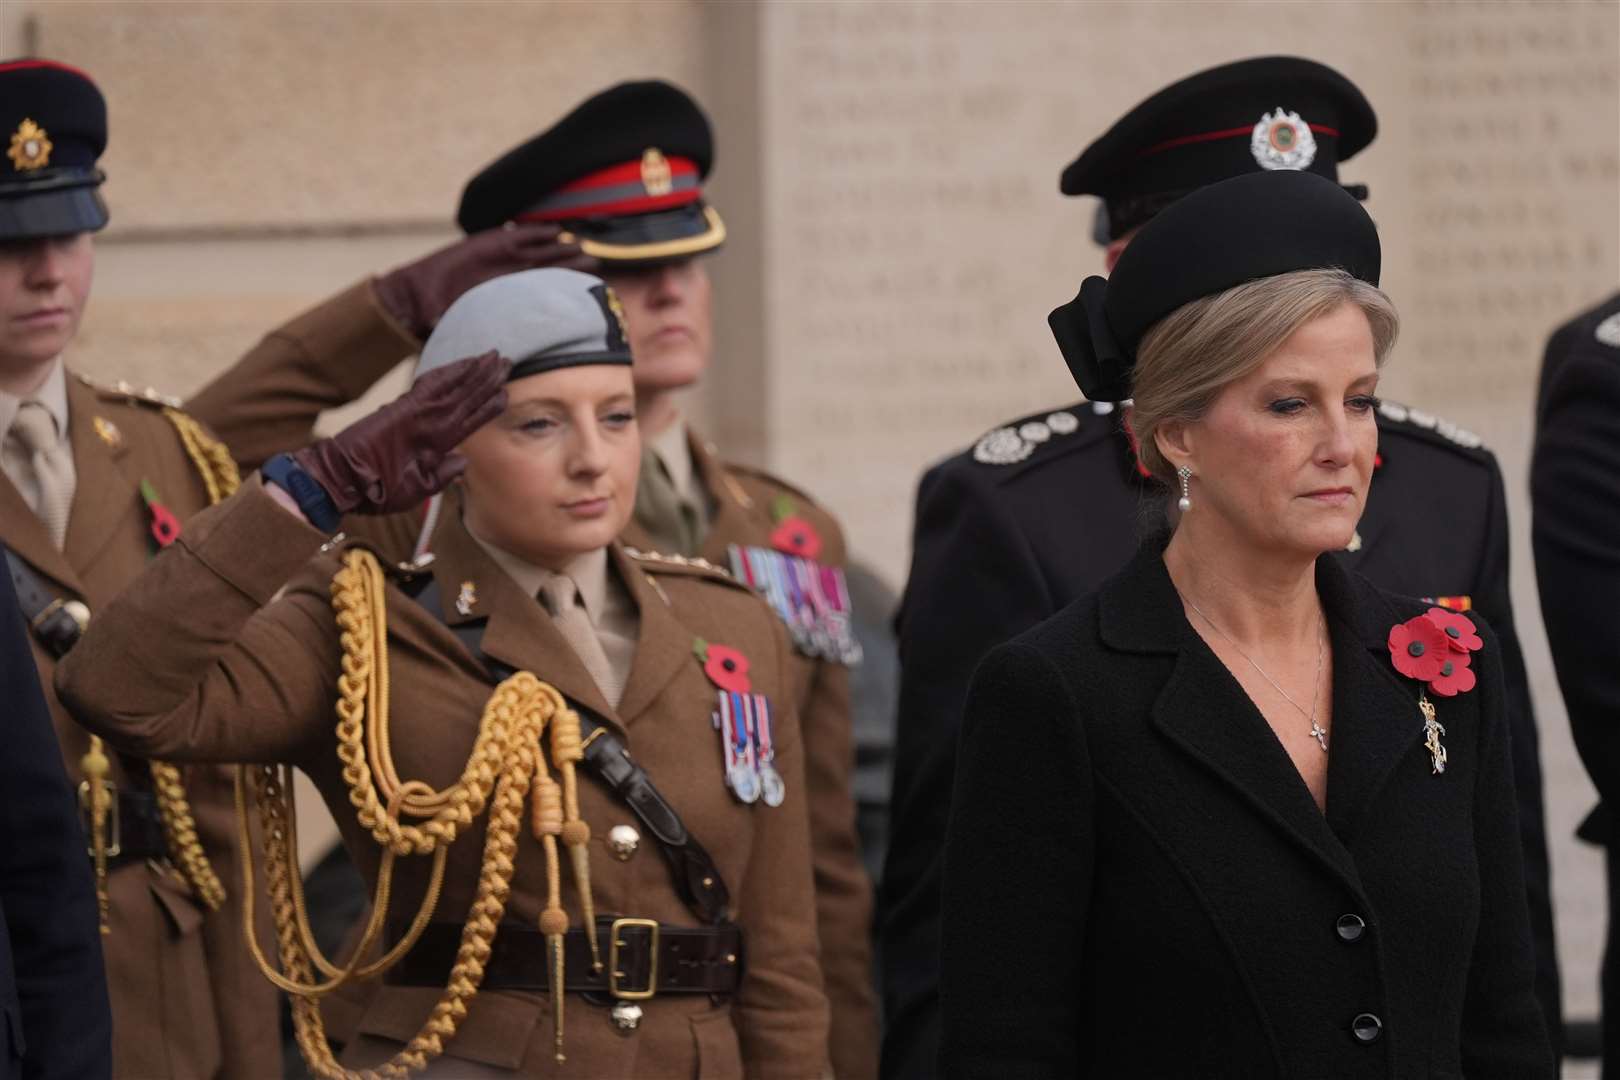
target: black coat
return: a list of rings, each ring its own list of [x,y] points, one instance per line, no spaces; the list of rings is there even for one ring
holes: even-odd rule
[[[1332,748],[1324,816],[1264,717],[1187,621],[1161,557],[1162,543],[1148,543],[1116,579],[988,656],[971,683],[945,856],[941,1071],[946,1077],[1357,1078],[1551,1078],[1556,1071],[1537,1000],[1504,706],[1500,643],[1481,619],[1476,690],[1436,701],[1450,764],[1436,775],[1424,743],[1418,683],[1395,673],[1387,648],[1388,629],[1430,606],[1382,592],[1326,555],[1316,568],[1333,654]]]
[[[1113,407],[1084,403],[1021,420],[928,471],[919,488],[911,573],[898,622],[902,671],[888,859],[879,899],[880,963],[885,1009],[884,1077],[929,1080],[938,1043],[939,861],[954,771],[960,718],[970,676],[985,653],[1095,589],[1130,559],[1140,540],[1162,522],[1163,491],[1142,478]],[[1392,592],[1421,597],[1466,597],[1498,632],[1505,671],[1518,804],[1542,1006],[1554,1037],[1561,1033],[1559,990],[1535,723],[1508,590],[1508,531],[1502,479],[1495,460],[1469,433],[1419,411],[1388,403],[1378,419],[1380,457],[1359,531],[1361,550],[1342,556],[1346,564]],[[1030,421],[1041,424],[1037,443],[1016,435]],[[977,459],[1020,456],[1005,465]]]
[[[111,1076],[111,1023],[100,942],[96,901],[82,830],[39,682],[32,652],[9,575],[0,572],[0,735],[5,741],[0,757],[0,1015],[0,1080],[56,1078],[76,1080]]]

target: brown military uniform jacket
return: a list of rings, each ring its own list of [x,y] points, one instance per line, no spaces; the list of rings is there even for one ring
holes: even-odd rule
[[[831,1061],[837,1080],[871,1080],[877,1075],[878,1023],[870,954],[871,886],[860,860],[852,792],[853,749],[847,668],[795,654],[791,662],[794,700],[804,730],[822,967],[831,1011]],[[245,468],[253,468],[276,453],[308,443],[319,411],[350,402],[421,345],[386,314],[369,282],[360,283],[270,333],[232,368],[189,401],[188,407],[222,436]],[[803,495],[770,475],[721,462],[712,447],[694,437],[691,448],[702,486],[711,494],[713,513],[701,551],[689,553],[726,567],[728,544],[768,546],[775,523],[770,509],[778,496],[789,496],[822,537],[821,563],[840,567],[846,558],[843,537],[836,520]],[[647,547],[645,533],[633,525],[623,539],[630,546]],[[390,545],[390,553],[403,560],[410,552]]]
[[[280,1038],[276,997],[254,965],[242,942],[239,869],[234,857],[235,817],[230,772],[219,768],[184,769],[184,779],[205,848],[228,893],[220,912],[210,914],[171,867],[151,862],[129,862],[112,868],[108,879],[110,933],[102,939],[114,1025],[114,1075],[138,1080],[210,1078],[271,1078],[280,1076]],[[64,548],[60,552],[10,480],[0,473],[0,537],[61,599],[82,601],[95,616],[147,566],[154,546],[139,484],[148,480],[164,503],[182,522],[208,504],[202,479],[157,403],[136,394],[97,388],[70,374],[68,381],[69,435],[77,477]],[[51,690],[56,660],[35,641],[35,654],[70,778],[78,780],[89,737]],[[112,754],[111,782],[124,792],[151,792],[150,772],[138,758]]]
[[[477,995],[447,1054],[527,1077],[630,1078],[817,1078],[824,1068],[828,1028],[817,958],[801,736],[789,695],[789,646],[770,610],[724,576],[689,567],[636,561],[616,547],[611,561],[641,614],[637,651],[620,707],[611,708],[536,600],[521,591],[466,531],[458,514],[446,514],[434,534],[432,571],[453,622],[487,618],[481,646],[491,657],[535,674],[607,720],[714,859],[732,897],[732,914],[746,934],[746,974],[735,998],[717,1003],[704,994],[653,997],[637,1031],[616,1032],[606,1009],[571,993],[566,1004],[566,1065],[554,1062],[552,1015],[543,995],[490,990]],[[110,741],[136,752],[193,759],[294,762],[316,781],[367,881],[375,882],[380,848],[357,820],[334,746],[334,702],[341,646],[328,592],[337,561],[315,556],[324,538],[279,507],[254,480],[229,502],[200,516],[173,549],[106,611],[62,669],[62,691]],[[460,777],[495,680],[438,619],[392,587],[387,594],[392,713],[390,740],[398,774],[443,789]],[[778,764],[788,787],[781,807],[741,804],[723,784],[719,738],[710,721],[717,696],[692,648],[696,638],[744,650],[755,690],[777,703]],[[581,815],[591,828],[592,885],[598,912],[690,926],[698,921],[675,891],[668,868],[649,843],[621,862],[605,844],[612,827],[635,822],[627,808],[596,780],[581,779]],[[358,1028],[367,1045],[393,1046],[414,1036],[439,994],[435,988],[383,985],[373,995]],[[451,847],[439,918],[463,919],[476,885],[487,816],[481,814]],[[534,927],[546,897],[544,858],[525,823],[517,847],[507,919]],[[397,862],[391,920],[408,920],[424,890],[431,859],[414,856]],[[582,920],[571,874],[564,872],[563,899],[573,926]],[[471,597],[463,615],[451,598]]]

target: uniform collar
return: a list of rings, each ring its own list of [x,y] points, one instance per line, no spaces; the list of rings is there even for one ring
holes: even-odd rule
[[[690,498],[693,494],[694,465],[689,444],[689,429],[684,419],[677,419],[663,431],[647,440],[647,444],[667,472],[677,493]]]
[[[8,433],[24,401],[34,400],[42,403],[55,421],[58,441],[64,441],[68,431],[69,415],[65,367],[59,356],[53,363],[50,371],[45,380],[35,392],[22,399],[0,391],[0,438]]]
[[[605,548],[586,553],[568,561],[561,569],[555,571],[537,566],[501,548],[478,535],[469,525],[465,530],[491,558],[528,596],[537,597],[545,583],[555,575],[565,576],[573,581],[593,625],[600,626],[603,618],[609,611],[610,600],[608,556]]]

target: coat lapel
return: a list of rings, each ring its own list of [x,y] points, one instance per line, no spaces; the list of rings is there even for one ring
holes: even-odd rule
[[[87,597],[81,578],[68,561],[65,553],[55,547],[43,523],[28,505],[9,478],[0,472],[0,541],[36,571],[81,600]]]
[[[1152,705],[1152,723],[1167,739],[1200,763],[1277,828],[1330,867],[1354,879],[1356,872],[1349,854],[1334,833],[1274,732],[1234,677],[1189,624],[1162,560],[1163,542],[1146,544],[1125,573],[1104,589],[1102,602],[1104,640],[1128,650],[1176,654],[1175,668]]]
[[[569,700],[604,718],[616,718],[595,682],[535,597],[528,596],[470,535],[462,521],[460,499],[448,492],[432,542],[434,558],[431,568],[441,596],[446,620],[453,628],[482,619],[486,623],[480,645],[489,656],[517,670],[528,671],[553,686]]]
[[[713,448],[689,430],[689,445],[695,470],[702,488],[709,495],[712,514],[707,533],[695,554],[721,566],[730,566],[728,547],[733,542],[744,542],[744,538],[759,531],[750,519],[756,508],[754,501],[727,471]]]
[[[1423,718],[1417,706],[1419,685],[1396,674],[1389,657],[1387,639],[1389,629],[1401,619],[1393,607],[1368,582],[1346,571],[1335,556],[1318,560],[1318,589],[1328,614],[1334,659],[1333,755],[1328,767],[1327,815],[1334,832],[1348,844],[1353,843],[1358,823],[1394,769],[1407,754],[1422,752]]]
[[[685,664],[696,662],[692,651],[694,635],[676,619],[664,594],[617,544],[610,551],[612,569],[617,572],[639,610],[639,626],[634,660],[617,713],[626,725],[633,723],[654,703],[660,692]]]
[[[140,494],[141,476],[131,471],[127,440],[110,445],[93,430],[98,401],[94,390],[71,377],[68,382],[69,434],[76,471],[76,485],[63,549],[70,564],[88,569],[121,531],[119,527],[132,511],[144,512]]]

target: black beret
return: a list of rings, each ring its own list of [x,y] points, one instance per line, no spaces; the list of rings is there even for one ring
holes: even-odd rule
[[[702,185],[714,163],[711,126],[698,104],[682,90],[664,81],[623,82],[586,100],[550,128],[513,149],[480,171],[464,188],[457,219],[464,232],[473,233],[514,221],[556,221],[576,233],[585,252],[610,262],[648,263],[688,257],[718,247],[726,235],[718,214],[704,203]]]
[[[1059,184],[1064,195],[1098,195],[1104,200],[1108,236],[1121,236],[1188,191],[1241,174],[1274,170],[1304,170],[1337,182],[1339,165],[1367,146],[1377,133],[1377,120],[1370,103],[1354,84],[1331,67],[1299,57],[1271,56],[1230,63],[1195,74],[1157,92],[1133,108],[1064,170]]]
[[[1334,183],[1309,173],[1281,171],[1253,173],[1207,186],[1183,198],[1152,219],[1126,247],[1109,278],[1088,277],[1074,300],[1051,311],[1048,321],[1071,372],[1083,392],[1092,400],[1117,401],[1130,397],[1136,351],[1144,335],[1162,319],[1188,303],[1251,281],[1306,269],[1339,268],[1376,287],[1380,276],[1381,250],[1375,225],[1356,199]]]
[[[109,216],[97,190],[104,176],[96,165],[107,141],[107,112],[103,95],[86,74],[66,65],[42,59],[0,60],[0,139],[7,139],[5,156],[0,161],[0,238],[64,235],[101,229]]]

